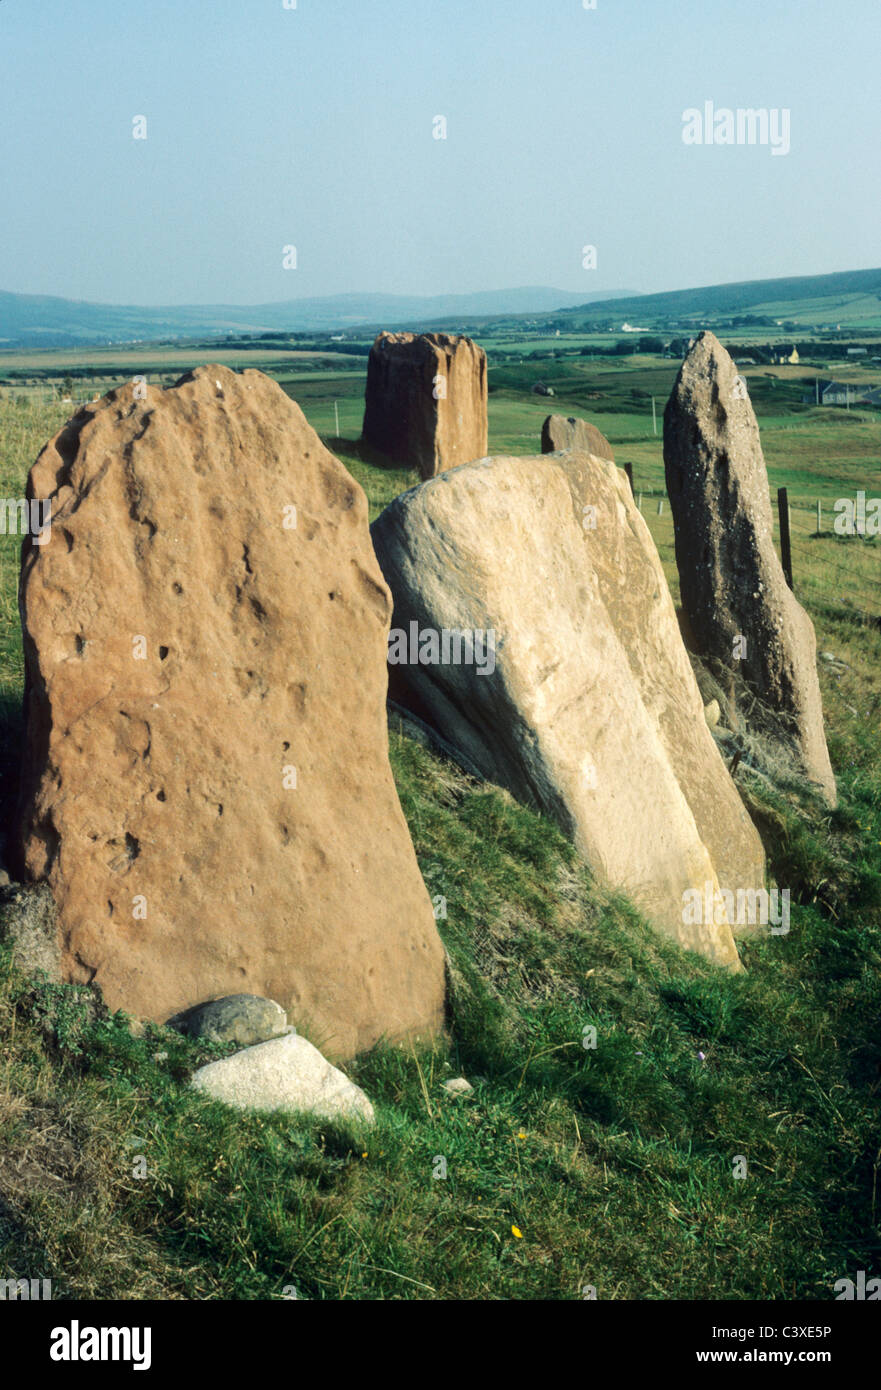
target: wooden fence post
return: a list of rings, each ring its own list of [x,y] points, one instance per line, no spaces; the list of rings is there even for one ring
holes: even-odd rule
[[[790,529],[790,520],[787,487],[780,487],[778,491],[778,508],[782,565],[787,583],[791,590],[794,588],[793,582]]]

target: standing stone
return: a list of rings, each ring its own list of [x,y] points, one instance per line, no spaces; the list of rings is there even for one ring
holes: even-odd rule
[[[756,418],[744,382],[730,356],[711,332],[702,332],[683,364],[665,412],[664,445],[667,490],[670,497],[683,608],[698,652],[741,674],[773,718],[773,730],[789,760],[831,806],[836,802],[835,781],[826,747],[813,624],[788,587],[774,546],[768,478]]]
[[[129,384],[81,410],[42,452],[30,473],[28,496],[51,501],[51,537],[44,545],[24,545],[20,593],[25,648],[27,729],[21,815],[22,865],[29,879],[48,879],[58,912],[66,979],[97,982],[109,1006],[160,1022],[208,999],[246,992],[274,1000],[336,1057],[347,1057],[386,1037],[431,1036],[442,1026],[444,954],[390,772],[385,708],[390,597],[370,545],[365,495],[279,386],[260,373],[211,366],[187,375],[168,390]]]
[[[707,726],[700,694],[678,628],[675,610],[650,533],[633,500],[626,475],[607,460],[571,451],[542,457],[492,457],[442,475],[397,498],[372,525],[374,546],[396,602],[389,651],[391,685],[396,697],[435,729],[478,772],[553,818],[573,840],[602,884],[625,890],[663,932],[720,963],[738,965],[728,915],[700,922],[685,921],[685,892],[764,887],[763,849]]]
[[[417,468],[423,479],[486,455],[488,439],[487,404],[487,366],[485,352],[465,336],[380,332],[369,354],[363,436],[366,442],[398,465]]]
[[[567,450],[577,450],[614,461],[614,454],[611,446],[603,434],[590,422],[574,417],[567,417],[560,415],[549,415],[542,425],[541,450],[543,454]]]

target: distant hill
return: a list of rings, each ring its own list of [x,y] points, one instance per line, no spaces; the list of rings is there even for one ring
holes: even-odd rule
[[[587,303],[540,317],[541,322],[563,321],[567,327],[588,329],[593,325],[615,319],[629,320],[641,327],[669,326],[678,323],[684,326],[711,326],[716,320],[748,315],[776,320],[786,319],[803,328],[841,324],[850,328],[881,327],[881,268],[821,275],[749,281],[654,294],[605,299],[601,304]]]
[[[803,331],[840,324],[851,331],[881,329],[881,269],[750,281],[653,294],[616,290],[586,296],[543,286],[439,296],[401,296],[378,294],[349,294],[256,305],[128,306],[105,305],[53,297],[0,292],[0,348],[68,348],[180,338],[205,338],[231,334],[356,332],[365,337],[381,328],[444,328],[474,331],[494,325],[558,327],[589,332],[599,326],[619,327],[626,321],[650,330],[670,330],[731,325],[731,320],[752,316],[771,327],[779,321]]]
[[[378,294],[351,294],[249,306],[221,305],[154,307],[104,305],[62,298],[0,292],[0,348],[70,347],[241,332],[345,331],[427,323],[456,318],[547,313],[603,299],[601,293],[590,297],[546,287],[527,287],[514,289],[439,296],[398,296]],[[606,294],[619,297],[629,292],[614,289]]]

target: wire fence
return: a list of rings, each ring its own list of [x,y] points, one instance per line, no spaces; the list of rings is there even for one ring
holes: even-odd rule
[[[817,498],[789,497],[791,554],[794,592],[802,602],[828,605],[873,625],[881,626],[881,536],[863,535],[838,535],[833,529],[834,514],[829,499],[820,499],[821,531],[817,530]],[[676,575],[673,519],[667,493],[637,493],[637,502],[654,539],[672,586],[677,585]],[[771,496],[775,543],[780,551],[779,523],[776,496]]]
[[[789,493],[789,510],[793,589],[802,602],[829,605],[881,627],[881,537],[869,535],[838,535],[833,528],[835,517],[831,498]],[[63,397],[58,390],[44,384],[27,387],[5,386],[0,393],[4,405],[2,439],[7,487],[19,469],[10,466],[19,461],[22,477],[33,458],[28,453],[37,416],[47,418],[58,410],[59,420],[107,389],[106,384],[81,380],[73,383],[72,399]],[[657,487],[639,488],[638,474],[634,482],[636,499],[654,539],[674,593],[678,590],[671,509],[667,492]],[[356,428],[360,422],[361,402],[323,403],[329,429]],[[776,544],[780,546],[776,493],[770,494]],[[151,381],[163,380],[163,373],[149,373]]]

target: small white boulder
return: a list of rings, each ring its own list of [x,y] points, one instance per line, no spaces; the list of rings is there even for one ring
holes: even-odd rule
[[[709,703],[704,706],[704,713],[707,725],[711,730],[720,724],[721,716],[721,711],[719,703],[716,699],[712,699]]]
[[[473,1088],[469,1082],[463,1077],[459,1077],[445,1080],[442,1087],[448,1094],[472,1094]]]
[[[365,1094],[303,1037],[290,1033],[245,1049],[221,1060],[207,1064],[194,1073],[190,1084],[211,1097],[241,1110],[307,1112],[326,1119],[360,1120],[369,1124],[374,1120],[373,1107]]]

